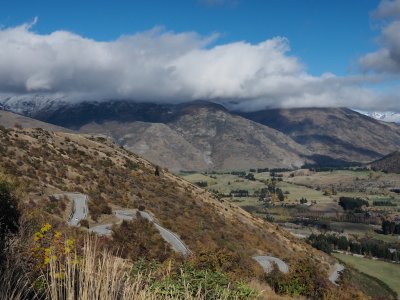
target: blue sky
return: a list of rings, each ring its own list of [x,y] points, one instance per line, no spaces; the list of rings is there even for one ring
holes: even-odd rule
[[[97,1],[53,1],[46,0],[30,1],[12,0],[14,1],[3,1],[0,13],[0,25],[8,27],[31,21],[35,17],[40,18],[33,31],[46,34],[59,29],[71,31],[96,40],[113,40],[124,34],[130,34],[150,29],[156,26],[163,26],[168,30],[179,32],[194,31],[202,35],[208,35],[216,32],[220,34],[217,44],[242,40],[255,43],[277,36],[288,37],[291,47],[291,53],[298,56],[311,74],[318,75],[324,72],[331,72],[341,75],[354,72],[355,62],[360,56],[376,48],[374,40],[378,33],[371,22],[369,15],[378,5],[379,1],[373,0],[243,0],[217,2],[213,5],[206,1],[195,0]]]
[[[29,97],[39,94],[78,101],[89,100],[125,99],[139,101],[177,103],[200,99],[214,101],[242,110],[255,110],[270,107],[343,106],[369,110],[400,110],[400,0],[208,0],[84,1],[13,0],[2,2],[0,13],[0,98],[16,95]]]

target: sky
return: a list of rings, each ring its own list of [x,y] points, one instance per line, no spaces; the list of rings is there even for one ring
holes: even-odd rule
[[[33,96],[37,94],[64,96],[72,101],[87,100],[128,99],[135,101],[168,102],[182,102],[201,99],[219,102],[236,109],[255,110],[271,107],[326,106],[349,106],[360,109],[400,111],[400,0],[222,0],[72,1],[27,1],[15,0],[2,3],[0,11],[0,98],[15,95]]]

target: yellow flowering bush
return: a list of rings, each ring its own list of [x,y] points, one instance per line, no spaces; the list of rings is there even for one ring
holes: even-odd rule
[[[50,223],[45,223],[39,231],[35,233],[34,238],[33,258],[35,259],[35,268],[45,271],[52,260],[55,261],[63,261],[69,253],[75,249],[75,239],[66,239],[63,237],[61,232],[54,229]]]

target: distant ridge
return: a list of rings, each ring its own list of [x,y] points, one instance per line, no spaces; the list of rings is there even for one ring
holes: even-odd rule
[[[16,114],[11,112],[5,111],[0,109],[0,125],[6,128],[12,128],[17,126],[21,126],[23,128],[40,128],[51,131],[56,132],[73,132],[72,130],[59,126],[47,123],[27,117]]]
[[[271,109],[247,113],[230,111],[222,105],[202,100],[178,104],[142,103],[124,100],[69,102],[62,98],[56,99],[38,96],[30,98],[9,98],[0,100],[0,107],[49,123],[84,133],[105,135],[126,148],[157,164],[173,171],[246,169],[259,167],[282,168],[295,168],[303,166],[327,166],[331,167],[371,162],[399,149],[400,145],[400,126],[393,123],[386,123],[346,108],[317,108]]]
[[[282,132],[289,136],[298,143],[304,146],[315,155],[321,155],[332,159],[366,163],[380,158],[400,148],[400,126],[394,124],[382,122],[347,108],[296,108],[294,109],[277,109],[260,111],[249,113],[238,113],[244,117],[273,128]]]
[[[400,173],[400,151],[396,151],[378,160],[371,163],[371,167],[373,170],[382,171],[390,173]]]

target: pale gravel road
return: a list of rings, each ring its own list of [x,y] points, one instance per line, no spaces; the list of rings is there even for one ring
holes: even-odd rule
[[[54,195],[56,198],[60,198],[65,195],[73,200],[73,215],[67,223],[72,226],[79,226],[79,222],[87,218],[88,210],[87,203],[88,199],[87,195],[76,193],[66,193]],[[190,250],[177,235],[155,222],[152,216],[145,212],[139,212],[142,217],[153,223],[164,240],[170,244],[173,250],[185,256],[190,255]],[[288,273],[289,269],[288,265],[280,259],[272,256],[256,256],[251,257],[260,264],[266,273],[272,272],[273,264],[274,262],[278,268],[282,273]],[[124,220],[130,221],[136,218],[136,212],[127,210],[118,210],[114,212],[116,216],[120,221],[119,224]],[[112,224],[103,224],[91,228],[89,231],[101,235],[112,235]],[[339,279],[341,272],[346,268],[337,262],[334,266],[334,270],[329,277],[329,279],[333,284],[337,285],[336,281]]]
[[[54,195],[58,199],[65,195],[73,200],[73,215],[67,223],[72,226],[79,226],[79,222],[87,218],[88,210],[87,203],[88,199],[87,195],[76,193],[65,193]],[[164,240],[170,244],[174,251],[186,256],[191,253],[190,251],[180,238],[175,234],[154,221],[153,217],[146,212],[139,212],[142,217],[153,223]],[[273,264],[274,262],[278,268],[282,273],[288,273],[289,269],[288,265],[280,259],[272,256],[256,256],[251,257],[260,264],[266,273],[272,272]],[[120,221],[119,224],[124,220],[130,221],[136,218],[136,212],[127,210],[118,210],[114,212],[116,216]],[[112,231],[112,224],[103,224],[91,228],[89,231],[101,235],[111,235]],[[342,264],[336,263],[333,271],[329,277],[329,279],[333,284],[337,285],[336,281],[339,279],[341,273],[345,268]]]
[[[71,226],[80,226],[79,223],[82,220],[86,219],[88,214],[88,205],[87,207],[88,196],[84,194],[76,193],[65,193],[61,194],[57,194],[53,196],[59,199],[64,196],[66,196],[70,198],[73,202],[73,213],[69,220],[68,219],[68,224]]]
[[[285,274],[289,272],[289,268],[287,264],[285,262],[278,258],[271,256],[253,256],[252,258],[258,262],[262,267],[267,274],[273,270],[273,263],[275,263],[280,271]]]

